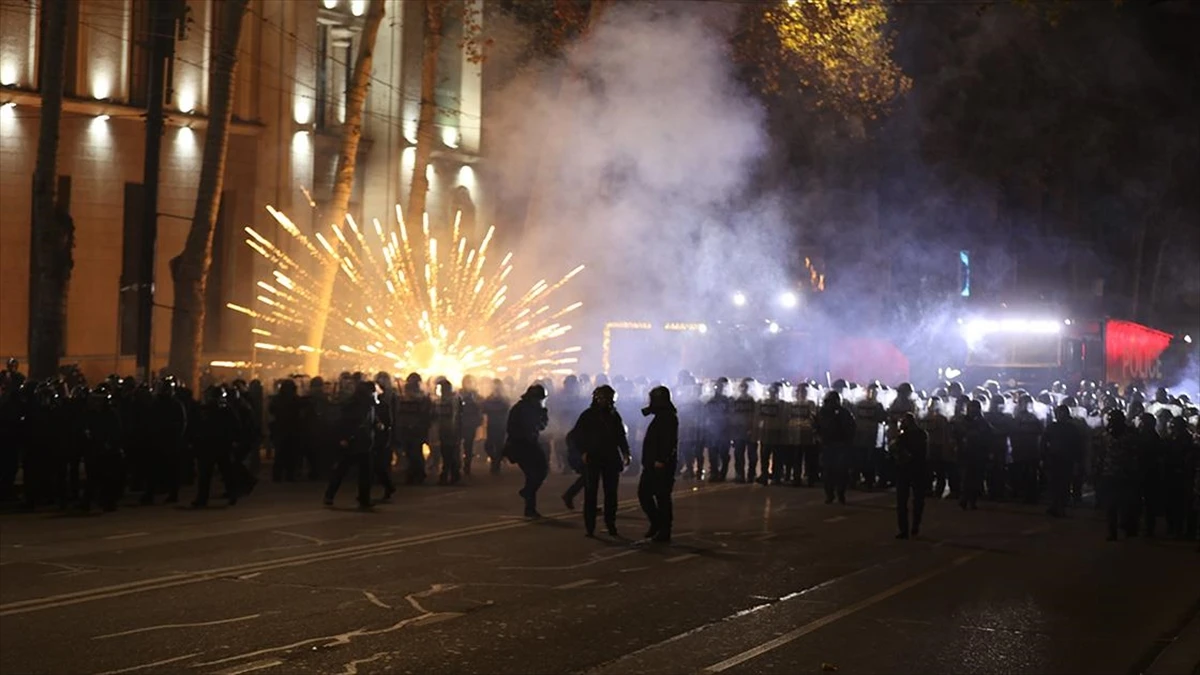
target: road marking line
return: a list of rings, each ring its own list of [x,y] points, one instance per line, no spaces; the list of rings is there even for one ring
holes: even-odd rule
[[[368,591],[364,591],[364,595],[368,601],[372,604],[385,609],[392,609],[392,607],[384,603],[374,594]]]
[[[879,603],[927,581],[959,567],[984,554],[984,551],[977,551],[959,557],[947,565],[908,580],[842,609],[815,620],[799,628],[784,634],[774,639],[701,670],[700,673],[719,673],[761,656],[825,626]]]
[[[277,530],[273,530],[272,533],[278,535],[297,538],[308,542],[318,546],[322,546],[329,542],[327,542],[319,538],[307,535]]]
[[[665,559],[664,562],[667,563],[675,563],[699,557],[699,555],[694,553],[689,553]]]
[[[756,542],[762,542],[767,541],[776,537],[778,533],[771,532],[767,532],[754,537],[752,540]]]
[[[842,521],[847,520],[850,516],[840,515],[824,519],[823,522],[828,523],[833,523]]]
[[[157,590],[161,590],[255,572],[261,572],[349,558],[356,559],[390,554],[409,547],[482,534],[488,534],[528,526],[536,521],[523,520],[518,522],[487,523],[391,540],[303,554],[271,560],[177,574],[79,591],[0,604],[0,617],[31,612]],[[732,484],[676,496],[677,500],[691,496],[728,491],[740,487]],[[564,511],[543,517],[546,519],[561,519],[578,516],[576,512]],[[618,504],[625,508],[638,505],[638,499],[632,498]]]
[[[564,566],[508,566],[497,568],[503,570],[538,571],[569,571],[603,563],[623,557],[639,553],[640,551],[636,549],[632,549],[605,556],[603,555],[595,555],[585,562]]]
[[[134,538],[148,535],[148,532],[137,532],[133,533],[128,533],[104,537],[105,540],[118,540]]]
[[[261,575],[261,572],[248,573],[250,574],[241,575],[236,577],[239,580],[247,580],[252,579]]]
[[[254,614],[234,618],[202,622],[174,624],[167,624],[129,630],[121,632],[102,635],[91,638],[93,640],[101,640],[161,630],[181,628],[203,627],[248,621],[263,616],[260,614]]]
[[[581,580],[553,587],[556,590],[564,590],[578,588],[595,582],[595,579],[583,579]]]
[[[283,664],[283,660],[272,659],[260,661],[250,663],[243,666],[231,668],[215,672],[213,675],[239,675],[250,672],[275,667]]]
[[[150,663],[135,666],[117,670],[105,671],[97,675],[115,675],[153,668],[160,666],[185,660],[192,658],[203,652],[194,653]]]

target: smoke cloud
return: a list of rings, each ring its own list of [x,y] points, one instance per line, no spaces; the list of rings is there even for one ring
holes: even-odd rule
[[[750,196],[753,173],[768,149],[764,112],[760,105],[736,79],[725,36],[696,4],[619,3],[611,7],[587,37],[570,48],[563,63],[533,69],[509,82],[490,104],[489,158],[501,201],[500,211],[521,220],[532,185],[534,211],[517,247],[524,259],[543,261],[543,268],[586,263],[590,269],[572,282],[571,293],[582,293],[588,320],[577,327],[576,340],[597,347],[601,324],[608,320],[703,321],[705,306],[719,297],[727,303],[735,284],[748,293],[777,285],[785,279],[790,237],[781,200]],[[553,167],[548,180],[538,183],[539,169]]]

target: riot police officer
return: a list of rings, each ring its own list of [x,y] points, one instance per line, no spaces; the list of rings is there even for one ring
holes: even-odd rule
[[[908,539],[910,535],[914,537],[918,536],[923,515],[926,492],[930,482],[927,463],[928,449],[928,436],[917,424],[915,416],[910,412],[904,414],[899,425],[899,434],[890,444],[889,449],[895,465],[897,515],[899,528],[898,539]],[[908,516],[908,503],[910,492],[912,497],[912,514],[911,525]]]
[[[617,392],[607,384],[593,390],[592,405],[581,414],[571,432],[572,437],[578,441],[585,468],[586,485],[585,490],[584,521],[587,537],[594,537],[598,503],[598,492],[602,485],[604,493],[604,519],[609,535],[614,537],[618,536],[616,525],[617,493],[620,472],[631,462],[631,454],[622,418],[616,408]]]
[[[761,474],[757,481],[763,485],[771,484],[780,485],[783,481],[791,464],[790,457],[786,457],[788,448],[787,439],[788,407],[786,401],[782,400],[781,395],[783,382],[774,382],[769,386],[766,398],[756,406],[756,440],[761,444]]]
[[[710,470],[710,482],[722,482],[726,480],[730,461],[730,450],[732,442],[730,427],[732,400],[728,395],[729,379],[720,376],[715,382],[713,395],[704,405],[704,413],[707,437],[706,444],[708,449]]]
[[[835,496],[841,504],[845,504],[845,493],[847,488],[851,449],[855,438],[856,422],[853,415],[843,404],[840,395],[835,391],[830,391],[825,397],[822,406],[816,415],[815,428],[821,443],[821,467],[826,497],[825,504],[832,504]]]
[[[545,388],[539,384],[530,386],[509,412],[506,428],[507,436],[504,451],[505,456],[520,467],[525,477],[525,484],[518,494],[524,501],[524,515],[528,518],[540,518],[541,514],[537,510],[537,493],[548,474],[548,461],[540,445],[539,436],[548,424],[548,412],[545,406],[547,396]]]
[[[1031,410],[1033,399],[1029,394],[1022,394],[1018,401],[1018,406],[1010,424],[1011,428],[1012,464],[1012,483],[1016,496],[1028,504],[1037,504],[1039,495],[1039,483],[1038,462],[1044,428],[1042,421]]]
[[[196,496],[192,504],[193,508],[204,508],[208,503],[214,466],[219,471],[226,488],[227,499],[230,506],[235,505],[244,489],[239,480],[240,475],[233,466],[239,443],[244,441],[243,431],[237,414],[230,405],[226,388],[214,384],[206,390],[204,403],[201,407],[196,448],[198,463],[198,480]]]
[[[357,468],[358,476],[357,500],[359,509],[366,510],[372,507],[370,495],[371,481],[371,452],[374,447],[376,434],[386,432],[376,416],[377,395],[375,382],[358,382],[350,398],[344,405],[338,431],[337,440],[340,454],[332,472],[325,494],[324,502],[326,506],[332,506],[341,482],[350,468]]]
[[[396,401],[395,433],[399,447],[406,460],[406,483],[411,484],[421,484],[426,476],[423,447],[427,440],[433,417],[432,403],[422,389],[422,381],[419,374],[411,372],[406,379],[404,392]]]
[[[460,479],[460,460],[462,429],[462,402],[447,378],[441,377],[436,382],[436,399],[434,403],[434,417],[437,430],[441,460],[441,468],[438,485],[456,485]]]
[[[740,382],[737,396],[732,400],[729,415],[728,429],[732,438],[735,473],[735,481],[739,483],[755,481],[758,461],[758,444],[754,430],[755,416],[757,402],[750,390],[754,382],[751,378],[745,378]]]
[[[492,388],[487,397],[481,404],[482,411],[486,418],[485,441],[485,451],[487,455],[490,467],[490,472],[494,475],[499,474],[503,460],[502,452],[504,447],[507,421],[509,415],[510,405],[505,393],[503,380],[493,379]]]
[[[475,454],[475,445],[478,432],[483,423],[484,415],[481,397],[477,391],[474,377],[467,375],[463,378],[460,398],[462,402],[461,413],[462,472],[466,477],[471,475],[472,462]]]

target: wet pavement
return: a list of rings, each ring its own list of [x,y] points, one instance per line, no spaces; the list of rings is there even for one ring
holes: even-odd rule
[[[264,485],[235,507],[192,511],[166,506],[130,507],[105,515],[0,514],[0,672],[5,673],[643,673],[1084,673],[1187,672],[1200,665],[1200,558],[1194,543],[1140,539],[1109,543],[1092,508],[1077,509],[1067,519],[1049,519],[1037,507],[988,503],[969,513],[946,501],[930,503],[919,540],[896,541],[892,494],[852,493],[848,505],[826,505],[819,489],[677,483],[676,537],[670,546],[640,542],[645,524],[634,498],[635,478],[622,478],[621,538],[584,539],[582,521],[556,498],[570,479],[556,475],[542,491],[542,521],[520,519],[519,476],[510,469],[503,476],[475,476],[465,486],[407,488],[369,514],[354,511],[346,488],[339,508],[321,508],[319,484]]]

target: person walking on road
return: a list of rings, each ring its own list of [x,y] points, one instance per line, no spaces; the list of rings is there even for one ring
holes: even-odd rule
[[[638,488],[638,495],[641,506],[649,521],[649,528],[645,537],[655,542],[670,543],[673,518],[672,492],[678,461],[677,454],[679,431],[679,421],[676,409],[671,400],[670,390],[663,386],[657,386],[649,392],[649,405],[642,409],[643,416],[655,416],[647,427],[642,448],[642,472]]]
[[[899,530],[896,539],[908,539],[919,535],[926,494],[930,481],[927,459],[928,455],[928,434],[918,426],[915,416],[910,412],[903,414],[899,427],[899,435],[891,444],[890,449],[895,469],[897,515]],[[910,492],[912,497],[912,517],[910,525],[908,504]]]
[[[597,515],[599,489],[603,484],[604,498],[604,519],[609,536],[618,537],[616,524],[617,494],[620,472],[631,462],[631,453],[623,421],[616,409],[616,392],[610,385],[602,385],[594,389],[591,406],[580,415],[571,432],[571,437],[578,440],[585,469],[585,500],[583,514],[587,537],[594,537],[595,523]]]
[[[504,448],[504,456],[519,466],[525,476],[525,485],[518,493],[524,501],[524,515],[528,518],[540,518],[541,514],[537,510],[537,493],[548,474],[548,464],[539,442],[539,435],[548,425],[548,412],[545,406],[547,396],[545,388],[539,384],[531,385],[509,412],[507,423],[507,438]]]

